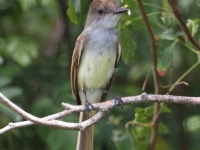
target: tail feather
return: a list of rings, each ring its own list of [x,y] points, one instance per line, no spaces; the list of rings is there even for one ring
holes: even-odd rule
[[[92,126],[87,128],[83,131],[79,131],[78,134],[76,149],[77,150],[93,150],[93,134],[94,126]],[[87,112],[81,112],[80,115],[79,122],[85,121],[86,120],[90,118],[91,116],[92,115]]]

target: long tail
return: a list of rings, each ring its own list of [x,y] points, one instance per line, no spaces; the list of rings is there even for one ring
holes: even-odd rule
[[[77,150],[93,150],[93,133],[94,127],[92,126],[90,127],[89,127],[83,131],[79,131],[78,134],[76,149]],[[79,122],[81,122],[90,118],[92,116],[87,112],[81,112],[80,115]]]

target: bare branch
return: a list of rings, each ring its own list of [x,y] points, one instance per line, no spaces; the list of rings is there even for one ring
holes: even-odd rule
[[[177,6],[174,0],[168,0],[168,2],[171,8],[172,8],[172,13],[173,11],[174,15],[176,18],[181,28],[187,37],[189,41],[193,44],[193,46],[197,48],[198,51],[200,51],[200,45],[196,39],[192,37],[192,36],[188,28],[187,27],[185,22],[178,7]]]
[[[79,123],[73,123],[61,121],[55,119],[61,118],[70,114],[77,112],[85,111],[86,110],[84,105],[75,106],[66,103],[62,103],[62,105],[65,109],[65,110],[46,117],[40,118],[39,118],[28,113],[23,110],[13,103],[1,93],[0,94],[0,102],[4,103],[6,105],[11,109],[15,111],[15,112],[23,117],[29,121],[25,121],[14,123],[10,123],[5,127],[1,129],[0,130],[0,134],[2,134],[13,129],[28,126],[34,125],[36,124],[51,127],[64,129],[75,130],[83,130],[88,127],[94,124],[104,117],[107,112],[112,109],[120,105],[116,104],[115,105],[115,100],[110,100],[105,102],[93,104],[95,110],[99,111],[94,115],[94,116],[87,120],[83,122]],[[122,100],[124,104],[125,105],[129,105],[138,103],[151,102],[159,102],[174,103],[185,104],[196,105],[200,105],[200,97],[185,97],[181,96],[165,95],[159,95],[149,94],[143,93],[143,94],[135,96],[123,97]]]

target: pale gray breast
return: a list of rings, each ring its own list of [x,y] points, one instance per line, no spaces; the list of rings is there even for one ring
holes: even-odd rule
[[[87,39],[86,49],[91,49],[97,51],[103,50],[107,50],[111,51],[112,54],[114,50],[115,52],[117,48],[118,37],[118,33],[117,30],[113,28],[111,29],[104,29],[100,28],[102,29],[92,29],[94,30],[90,29],[86,30],[85,34],[88,40]]]

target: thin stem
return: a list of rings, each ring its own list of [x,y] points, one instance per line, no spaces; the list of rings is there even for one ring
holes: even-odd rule
[[[183,42],[177,38],[176,41],[178,42],[190,50],[196,54],[199,54],[199,51],[195,50],[197,49],[191,48],[188,46]]]
[[[161,9],[163,8],[157,5],[155,5],[151,3],[144,2],[142,3],[146,6],[154,7],[155,8]]]
[[[172,86],[167,93],[168,94],[169,94],[173,91],[177,84],[178,85],[181,81],[182,79],[183,81],[183,77],[184,78],[193,70],[200,64],[200,61],[198,61],[190,68],[182,75],[180,75],[182,76],[178,78],[178,79]]]
[[[151,127],[151,125],[149,124],[141,123],[134,120],[133,121],[127,122],[125,126],[126,128],[130,125],[137,125],[145,127]]]
[[[161,15],[162,13],[160,10],[159,12],[155,12],[147,14],[147,17],[149,17],[157,15]],[[140,15],[139,17],[133,18],[133,21],[137,21],[143,19]]]
[[[160,92],[160,88],[159,77],[157,69],[157,54],[156,39],[154,35],[153,31],[150,24],[142,2],[142,0],[137,0],[139,7],[140,10],[144,20],[146,26],[150,37],[151,39],[151,53],[153,62],[153,66],[152,68],[154,84],[155,94],[159,94]],[[160,109],[160,103],[156,103],[158,102],[154,103],[154,115],[153,115],[151,127],[152,127],[150,141],[149,140],[148,150],[153,150],[156,142],[157,137],[158,121]]]
[[[149,76],[152,70],[150,68],[150,70],[147,75],[144,82],[142,87],[142,91],[144,91],[146,87],[147,82],[149,78]]]

